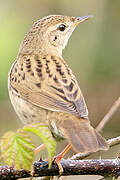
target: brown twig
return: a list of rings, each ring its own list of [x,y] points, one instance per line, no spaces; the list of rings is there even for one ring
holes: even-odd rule
[[[112,147],[118,144],[120,144],[120,136],[114,138],[112,138],[107,141],[110,147]]]
[[[0,180],[15,180],[20,178],[24,178],[31,177],[30,171],[23,169],[18,170],[13,167],[5,166],[0,166]]]
[[[108,112],[101,121],[96,128],[96,130],[100,132],[100,130],[101,132],[106,124],[118,109],[120,106],[120,97],[119,97],[112,106]]]
[[[104,177],[114,177],[116,178],[120,176],[120,159],[118,158],[116,159],[108,159],[100,160],[102,159],[96,160],[63,160],[62,159],[61,164],[63,168],[63,172],[62,176],[75,175],[100,175]],[[59,174],[59,170],[57,164],[53,164],[51,168],[52,169],[48,169],[48,162],[42,161],[38,162],[35,162],[34,165],[34,171],[36,176],[58,176]]]
[[[106,178],[107,177],[114,177],[116,178],[120,176],[120,159],[118,158],[116,159],[108,159],[100,160],[102,159],[94,160],[63,160],[62,159],[61,164],[63,168],[63,172],[62,176],[75,175],[100,175]],[[48,163],[49,162],[40,160],[40,161],[34,163],[34,177],[54,176],[59,176],[59,171],[58,167],[56,163],[53,163],[51,168],[49,170],[48,165]],[[16,170],[16,169],[12,167],[4,166],[5,167],[0,167],[0,179],[3,180],[15,180],[21,178],[29,177],[31,176],[30,172],[22,169],[20,170]]]

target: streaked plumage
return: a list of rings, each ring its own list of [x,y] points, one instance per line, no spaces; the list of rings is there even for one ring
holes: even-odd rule
[[[88,119],[88,112],[85,101],[76,79],[71,70],[65,62],[62,56],[62,50],[66,45],[69,38],[76,26],[78,20],[81,22],[90,17],[85,17],[80,20],[78,18],[65,16],[48,16],[36,22],[32,27],[26,36],[20,48],[18,56],[11,69],[9,75],[8,85],[10,98],[16,112],[21,120],[25,122],[25,123],[42,122],[50,126],[51,130],[55,127],[60,131],[59,135],[66,137],[69,142],[76,151],[81,153],[88,152],[96,151],[100,149],[108,149],[108,146],[104,138],[103,138],[92,128]],[[64,33],[60,32],[58,28],[60,24],[66,24],[66,29]]]

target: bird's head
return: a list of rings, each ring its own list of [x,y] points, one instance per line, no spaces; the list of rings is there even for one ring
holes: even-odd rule
[[[90,16],[74,17],[72,17],[60,15],[51,15],[41,19],[34,23],[32,27],[26,36],[24,40],[22,45],[26,46],[26,48],[29,47],[34,51],[36,50],[37,52],[40,51],[47,53],[57,54],[61,55],[63,50],[67,44],[68,41],[72,33],[77,26],[79,24],[92,17],[92,16],[88,15]],[[25,51],[25,46],[24,49]]]

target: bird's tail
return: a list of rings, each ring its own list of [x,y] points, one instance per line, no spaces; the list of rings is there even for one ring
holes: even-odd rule
[[[75,151],[80,153],[95,152],[99,150],[108,150],[109,147],[105,139],[91,126],[89,120],[81,118],[76,117],[71,115],[72,116],[69,116],[68,115],[69,119],[66,118],[63,122],[62,124],[61,122],[60,128],[62,132],[72,146]]]

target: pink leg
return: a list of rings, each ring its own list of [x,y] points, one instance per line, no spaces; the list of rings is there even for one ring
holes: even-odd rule
[[[71,146],[72,145],[68,144],[63,151],[56,156],[53,161],[55,161],[57,163],[59,170],[59,171],[60,176],[63,172],[63,169],[61,163],[60,162],[61,160],[71,147]]]

